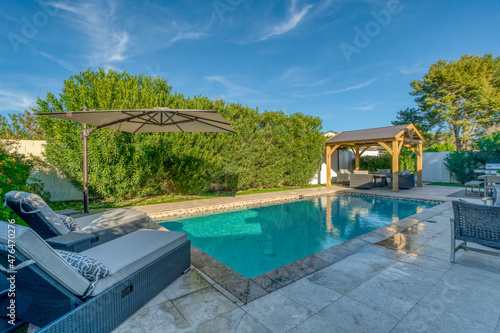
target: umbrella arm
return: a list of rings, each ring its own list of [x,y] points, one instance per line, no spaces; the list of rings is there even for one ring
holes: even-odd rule
[[[89,137],[96,128],[95,127],[93,128],[86,128],[82,129],[82,131],[80,133],[80,139],[84,140],[82,139]]]

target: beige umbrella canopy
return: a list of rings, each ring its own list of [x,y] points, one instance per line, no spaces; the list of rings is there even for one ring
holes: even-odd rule
[[[83,123],[83,128],[80,136],[83,141],[83,163],[84,185],[84,212],[88,214],[88,168],[87,145],[87,137],[95,130],[101,128],[108,128],[131,133],[166,132],[223,132],[236,133],[231,126],[218,111],[208,110],[178,109],[172,109],[165,107],[160,107],[148,109],[120,110],[88,110],[85,106],[82,111],[69,112],[37,113],[36,116],[48,116]],[[94,126],[93,128],[87,128],[87,124]]]
[[[163,108],[127,110],[96,110],[72,112],[42,113],[36,114],[74,121],[95,126],[98,128],[108,128],[133,133],[162,132],[229,132],[236,133],[231,126],[222,116],[218,111],[206,110],[178,109]]]

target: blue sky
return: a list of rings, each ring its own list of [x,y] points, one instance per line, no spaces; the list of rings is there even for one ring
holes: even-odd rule
[[[98,67],[162,77],[172,85],[174,90],[187,96],[200,95],[239,103],[264,110],[282,110],[286,113],[298,112],[322,117],[324,130],[342,131],[390,125],[398,110],[415,105],[411,96],[409,82],[422,78],[430,65],[439,59],[454,60],[465,54],[500,53],[500,1],[362,0],[358,1],[326,0],[313,1],[299,0],[276,1],[222,0],[145,1],[91,0],[84,1],[58,0],[54,1],[3,1],[0,5],[2,37],[0,41],[0,115],[22,112],[34,104],[38,96],[45,97],[48,92],[59,94],[65,79],[86,68],[97,69]]]

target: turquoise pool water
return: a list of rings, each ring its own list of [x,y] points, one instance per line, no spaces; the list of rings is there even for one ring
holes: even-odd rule
[[[186,232],[192,244],[244,276],[251,278],[377,229],[436,205],[429,203],[370,197],[339,195],[320,197],[275,205],[182,219],[160,223],[168,230]]]

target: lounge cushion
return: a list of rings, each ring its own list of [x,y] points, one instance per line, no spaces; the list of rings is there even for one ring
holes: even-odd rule
[[[81,252],[81,254],[92,258],[100,262],[109,269],[111,275],[105,278],[99,280],[96,284],[91,296],[96,295],[130,275],[174,249],[187,241],[187,234],[183,233],[147,229],[149,230],[140,230],[111,241],[94,248]]]
[[[42,198],[35,194],[26,192],[18,191],[11,191],[5,194],[5,199],[12,199],[17,201],[21,204],[23,201],[32,206],[34,210],[39,212],[39,213],[61,236],[70,232],[70,230],[66,226],[59,218],[55,212],[48,206]]]
[[[55,250],[58,254],[88,280],[92,282],[108,276],[112,273],[100,262],[92,258],[82,255],[78,253],[60,250]]]
[[[37,266],[59,283],[69,291],[76,295],[84,295],[91,283],[77,271],[59,255],[36,233],[32,229],[19,225],[15,225],[15,242],[16,240],[15,250],[21,253],[29,259],[34,259]],[[8,244],[8,233],[9,223],[0,221],[0,243]]]
[[[98,235],[104,233],[110,232],[109,229],[113,229],[112,233],[119,235],[124,235],[140,229],[146,229],[150,227],[150,220],[146,213],[124,208],[120,208],[104,212],[104,213],[97,214],[76,218],[75,221],[80,227],[80,232]]]

